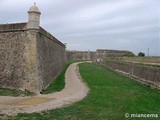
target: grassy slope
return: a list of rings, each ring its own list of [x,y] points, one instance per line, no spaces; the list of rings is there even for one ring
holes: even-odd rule
[[[27,91],[23,91],[14,89],[4,88],[0,88],[0,96],[30,96],[34,95],[34,93]]]
[[[78,65],[80,66],[80,72],[83,78],[87,83],[90,88],[90,92],[88,96],[84,99],[83,100],[68,107],[66,107],[54,110],[50,110],[46,112],[29,114],[19,114],[14,118],[18,120],[21,119],[30,120],[28,119],[39,120],[50,120],[48,119],[55,120],[100,120],[125,120],[124,115],[126,113],[159,113],[160,115],[160,91],[155,90],[151,89],[132,80],[117,73],[111,71],[107,69],[100,66],[95,65],[93,64],[86,63]],[[137,120],[137,118],[133,119],[130,120]],[[143,119],[147,120],[147,118]]]

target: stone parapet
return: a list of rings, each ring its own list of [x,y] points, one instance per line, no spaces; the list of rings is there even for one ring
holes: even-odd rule
[[[0,24],[0,33],[7,32],[21,31],[26,31],[27,29],[27,23],[15,23],[11,24]]]

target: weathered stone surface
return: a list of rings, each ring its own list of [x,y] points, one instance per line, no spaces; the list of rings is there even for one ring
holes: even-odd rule
[[[37,42],[38,64],[39,75],[43,81],[41,81],[42,87],[42,89],[46,88],[51,82],[57,76],[64,66],[66,62],[66,56],[65,49],[65,45],[63,44],[55,38],[49,34],[43,34],[47,31],[45,31],[41,29],[37,36]]]
[[[12,31],[16,31],[17,30],[18,31],[22,30],[20,31],[26,30],[27,26],[27,23],[16,23],[12,24],[1,24],[0,27],[0,32],[5,32],[9,31],[7,32]]]
[[[67,59],[70,60],[68,59],[79,60],[91,60],[91,52],[89,51],[67,51]]]
[[[27,25],[28,24],[21,23],[19,24],[8,24],[0,26],[4,31],[0,31],[0,87],[8,87],[25,90],[29,90],[33,92],[38,93],[43,89],[50,84],[53,79],[57,76],[62,69],[66,61],[65,45],[63,44],[50,34],[41,28],[42,29],[36,30],[27,30],[25,25]]]
[[[132,52],[123,50],[116,50],[102,49],[97,49],[97,50],[94,57],[92,57],[92,61],[97,62],[101,62],[107,58],[108,57],[114,57],[127,56],[128,54],[132,54]]]
[[[158,64],[156,63],[160,64],[160,57],[156,56],[158,57],[112,57],[113,60],[126,61],[133,62],[137,62],[150,63],[154,63]]]
[[[26,31],[22,32],[18,32],[14,31],[16,32],[8,32],[0,33],[0,85],[1,87],[4,86],[18,88],[23,84],[22,80],[25,80],[25,68],[26,70],[25,63],[25,57],[24,55],[26,51],[25,52],[25,47],[28,43],[29,41],[27,38],[27,33]]]
[[[101,61],[99,62],[103,61],[106,57],[124,56],[130,53],[131,53],[133,52],[122,50],[112,50],[102,49],[98,49],[95,51],[67,51],[67,59],[80,60],[91,60],[96,62],[97,61]]]
[[[26,23],[4,24],[0,25],[0,87],[9,87],[18,89],[27,90],[37,93],[40,93],[40,91],[48,86],[60,72],[64,66],[66,62],[66,56],[65,45],[63,44],[54,37],[49,33],[39,26],[40,22],[40,15],[41,13],[36,5],[35,4],[29,9],[28,14],[28,22]]]

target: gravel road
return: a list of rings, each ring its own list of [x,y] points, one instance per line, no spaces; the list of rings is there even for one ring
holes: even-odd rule
[[[73,103],[81,100],[85,97],[86,97],[89,90],[85,83],[83,82],[79,73],[79,69],[77,65],[78,64],[81,62],[77,62],[79,63],[74,63],[69,66],[65,74],[65,87],[62,91],[53,93],[51,94],[41,95],[41,94],[36,96],[30,97],[16,97],[4,96],[0,96],[0,114],[12,115],[16,115],[18,113],[26,113],[39,112],[53,109],[58,108],[69,105]]]

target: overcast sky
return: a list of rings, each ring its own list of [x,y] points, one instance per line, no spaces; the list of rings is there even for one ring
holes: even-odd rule
[[[141,51],[147,53],[148,47],[150,50],[150,55],[160,55],[160,29],[159,31],[160,23],[160,0],[0,0],[0,24],[22,22],[27,22],[28,18],[27,12],[35,1],[41,12],[41,21],[40,25],[62,42],[67,44],[67,49],[72,50],[95,50],[100,48],[103,49],[109,49],[128,50],[133,52],[136,54]]]

